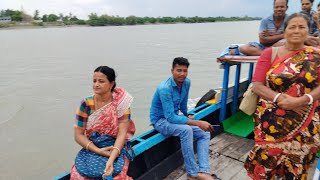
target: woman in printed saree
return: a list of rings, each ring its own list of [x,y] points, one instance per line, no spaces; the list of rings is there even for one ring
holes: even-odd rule
[[[132,178],[127,175],[129,163],[128,157],[125,155],[128,139],[135,133],[135,127],[133,122],[130,117],[130,106],[133,100],[132,96],[127,91],[122,88],[116,88],[115,73],[113,69],[107,66],[101,66],[96,68],[93,75],[93,95],[86,97],[81,103],[76,113],[76,122],[74,130],[74,137],[76,142],[84,148],[78,153],[75,162],[76,162],[71,171],[71,179],[76,180],[102,179],[112,175],[114,180],[131,180]],[[98,158],[93,160],[88,158]]]
[[[274,179],[278,178],[287,179],[306,179],[309,166],[314,161],[320,145],[320,129],[318,100],[320,97],[320,88],[319,84],[320,76],[320,55],[315,48],[304,46],[304,41],[308,34],[308,19],[304,14],[296,13],[289,16],[285,24],[285,30],[284,34],[286,41],[285,45],[277,48],[277,53],[274,61],[271,64],[271,54],[274,49],[268,48],[261,55],[256,66],[255,73],[253,79],[253,91],[260,97],[254,117],[255,129],[254,127],[255,143],[245,162],[245,167],[249,176],[253,179]]]

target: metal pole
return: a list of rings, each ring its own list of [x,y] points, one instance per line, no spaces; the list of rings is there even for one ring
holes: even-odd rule
[[[220,111],[219,120],[221,122],[225,119],[226,115],[227,102],[228,90],[229,77],[230,65],[228,63],[224,63],[224,73],[222,89],[221,102],[221,107]]]
[[[249,71],[248,78],[248,85],[251,83],[253,74],[254,67],[254,63],[250,63]]]
[[[238,100],[239,88],[240,78],[241,68],[241,64],[237,64],[236,67],[236,71],[234,84],[233,95],[232,110],[232,114],[236,113],[238,109]]]

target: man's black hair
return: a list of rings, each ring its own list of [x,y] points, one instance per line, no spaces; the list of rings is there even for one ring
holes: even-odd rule
[[[288,7],[289,0],[286,0],[286,4]],[[274,5],[276,0],[274,0],[274,4],[273,2]]]
[[[186,65],[188,68],[190,64],[188,61],[189,60],[183,57],[177,57],[175,58],[174,59],[172,65],[172,70],[174,68],[176,64],[181,65]]]
[[[314,0],[308,0],[312,3],[310,4],[313,4]],[[301,1],[302,3],[302,0]]]

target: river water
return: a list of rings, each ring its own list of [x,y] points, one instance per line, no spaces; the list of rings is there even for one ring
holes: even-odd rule
[[[125,88],[135,97],[132,109],[132,117],[136,123],[137,131],[136,135],[150,129],[148,117],[148,112],[154,90],[159,83],[170,76],[171,63],[174,57],[181,56],[188,58],[191,64],[189,70],[189,77],[192,83],[189,97],[193,100],[203,96],[209,89],[221,87],[223,71],[216,62],[216,58],[224,48],[233,43],[246,43],[257,39],[259,21],[251,22],[228,22],[193,24],[152,25],[109,27],[80,27],[1,30],[0,35],[0,137],[0,179],[50,179],[70,169],[76,154],[80,147],[73,141],[73,126],[76,108],[83,97],[91,94],[92,71],[98,66],[107,65],[114,68],[117,73],[117,85]],[[246,75],[246,71],[241,72]]]

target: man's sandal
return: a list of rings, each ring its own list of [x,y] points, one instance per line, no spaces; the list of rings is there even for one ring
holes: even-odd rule
[[[215,174],[211,174],[211,175],[214,179],[215,180],[222,180]]]

